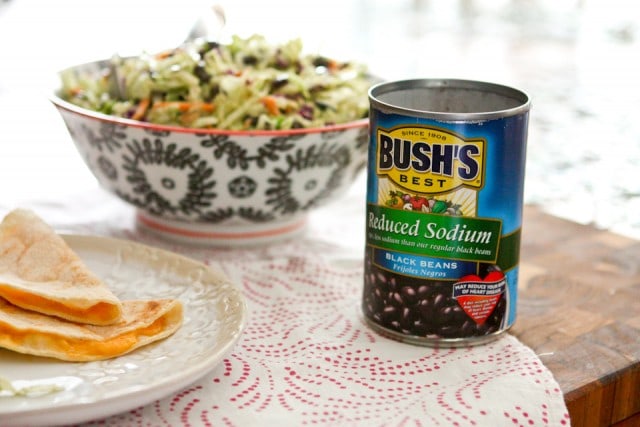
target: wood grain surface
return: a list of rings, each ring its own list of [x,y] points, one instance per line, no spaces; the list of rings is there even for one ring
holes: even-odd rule
[[[640,425],[640,242],[629,238],[548,215],[535,207],[527,206],[524,214],[518,302],[518,318],[511,332],[536,352],[547,367],[553,372],[563,391],[574,427],[619,425],[624,426]]]

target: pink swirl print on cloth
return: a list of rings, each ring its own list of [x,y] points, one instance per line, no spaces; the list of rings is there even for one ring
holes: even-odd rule
[[[224,260],[222,268],[243,290],[248,303],[250,316],[246,329],[231,355],[210,374],[186,390],[142,408],[101,421],[99,425],[218,426],[288,425],[331,426],[569,426],[569,418],[560,389],[550,373],[531,350],[510,335],[483,346],[453,349],[435,349],[399,343],[376,334],[365,325],[360,316],[362,268],[337,268],[324,263],[293,256],[269,261],[244,261]]]

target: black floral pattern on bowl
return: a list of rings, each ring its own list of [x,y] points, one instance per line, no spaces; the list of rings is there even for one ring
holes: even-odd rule
[[[322,145],[314,145],[305,150],[299,149],[292,155],[287,156],[287,169],[277,168],[274,172],[274,176],[269,179],[269,187],[265,193],[269,196],[267,203],[272,206],[275,212],[279,211],[285,214],[291,214],[300,210],[305,211],[319,204],[326,199],[330,197],[333,191],[340,186],[344,177],[344,167],[348,164],[350,159],[349,150],[338,143],[334,144],[323,143]],[[330,169],[329,178],[322,184],[313,175],[309,175],[308,171],[315,169]],[[301,194],[293,190],[293,185],[297,182],[305,189]],[[305,195],[304,199],[300,198],[300,194]]]
[[[159,137],[134,140],[126,144],[126,150],[122,157],[123,161],[123,168],[127,173],[127,180],[134,195],[120,193],[121,197],[137,206],[157,215],[169,214],[174,215],[181,213],[187,215],[197,214],[209,206],[216,195],[213,189],[217,181],[213,180],[213,169],[199,155],[188,148],[179,148],[176,143],[166,142]]]
[[[99,128],[96,134],[89,126],[82,126],[82,129],[90,145],[100,151],[106,151],[113,152],[122,147],[122,140],[126,139],[126,126],[118,125],[107,123],[103,123]]]
[[[295,146],[294,141],[303,137],[302,135],[279,137],[272,138],[266,143],[259,147],[256,154],[250,154],[248,149],[232,139],[227,135],[208,135],[201,142],[202,147],[211,148],[214,159],[219,159],[226,158],[227,164],[230,168],[239,168],[245,170],[252,164],[260,168],[265,168],[269,162],[278,160],[282,154],[292,150]]]
[[[232,134],[191,133],[186,135],[168,130],[129,127],[104,121],[89,123],[72,115],[65,121],[83,157],[98,179],[122,199],[151,214],[168,219],[218,224],[237,218],[253,223],[264,223],[286,217],[299,215],[327,201],[348,184],[352,177],[348,172],[355,174],[365,166],[368,136],[366,128],[321,133],[312,137],[305,134],[295,134],[256,138],[247,145],[246,137]],[[352,164],[355,156],[357,165]]]

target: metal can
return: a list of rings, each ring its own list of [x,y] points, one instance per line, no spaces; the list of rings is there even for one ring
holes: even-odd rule
[[[485,82],[450,79],[416,79],[379,83],[370,89],[370,137],[367,184],[365,268],[362,308],[367,323],[378,332],[404,342],[436,346],[467,346],[493,340],[512,326],[515,321],[522,217],[527,133],[530,102],[527,94],[511,87]]]

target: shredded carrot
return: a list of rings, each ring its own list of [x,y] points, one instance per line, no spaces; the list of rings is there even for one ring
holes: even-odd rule
[[[146,98],[140,101],[134,113],[131,118],[134,120],[141,120],[145,115],[150,103],[150,99]]]
[[[153,109],[154,108],[175,108],[182,112],[188,111],[191,107],[191,104],[188,102],[175,101],[171,102],[167,101],[163,101],[154,103]]]
[[[167,50],[160,52],[155,55],[155,58],[160,60],[163,59],[164,59],[172,55],[173,54],[173,50]]]
[[[182,112],[186,112],[192,109],[199,109],[205,112],[214,112],[215,108],[214,104],[210,103],[179,101],[162,101],[154,103],[153,108],[175,108]]]
[[[188,111],[182,114],[181,114],[179,119],[180,123],[184,126],[188,126],[199,117],[198,116],[194,111]]]
[[[69,91],[72,96],[76,96],[82,93],[83,92],[81,88],[79,87],[72,87],[74,88],[70,88]]]
[[[200,103],[199,106],[200,109],[206,112],[212,112],[216,109],[215,108],[214,104],[210,103]]]
[[[275,116],[280,114],[279,108],[278,108],[276,100],[273,96],[266,96],[262,98],[261,97],[261,101],[269,113],[270,114]]]
[[[327,69],[331,72],[335,72],[339,70],[339,67],[340,65],[338,61],[331,59],[329,59],[327,63]]]

